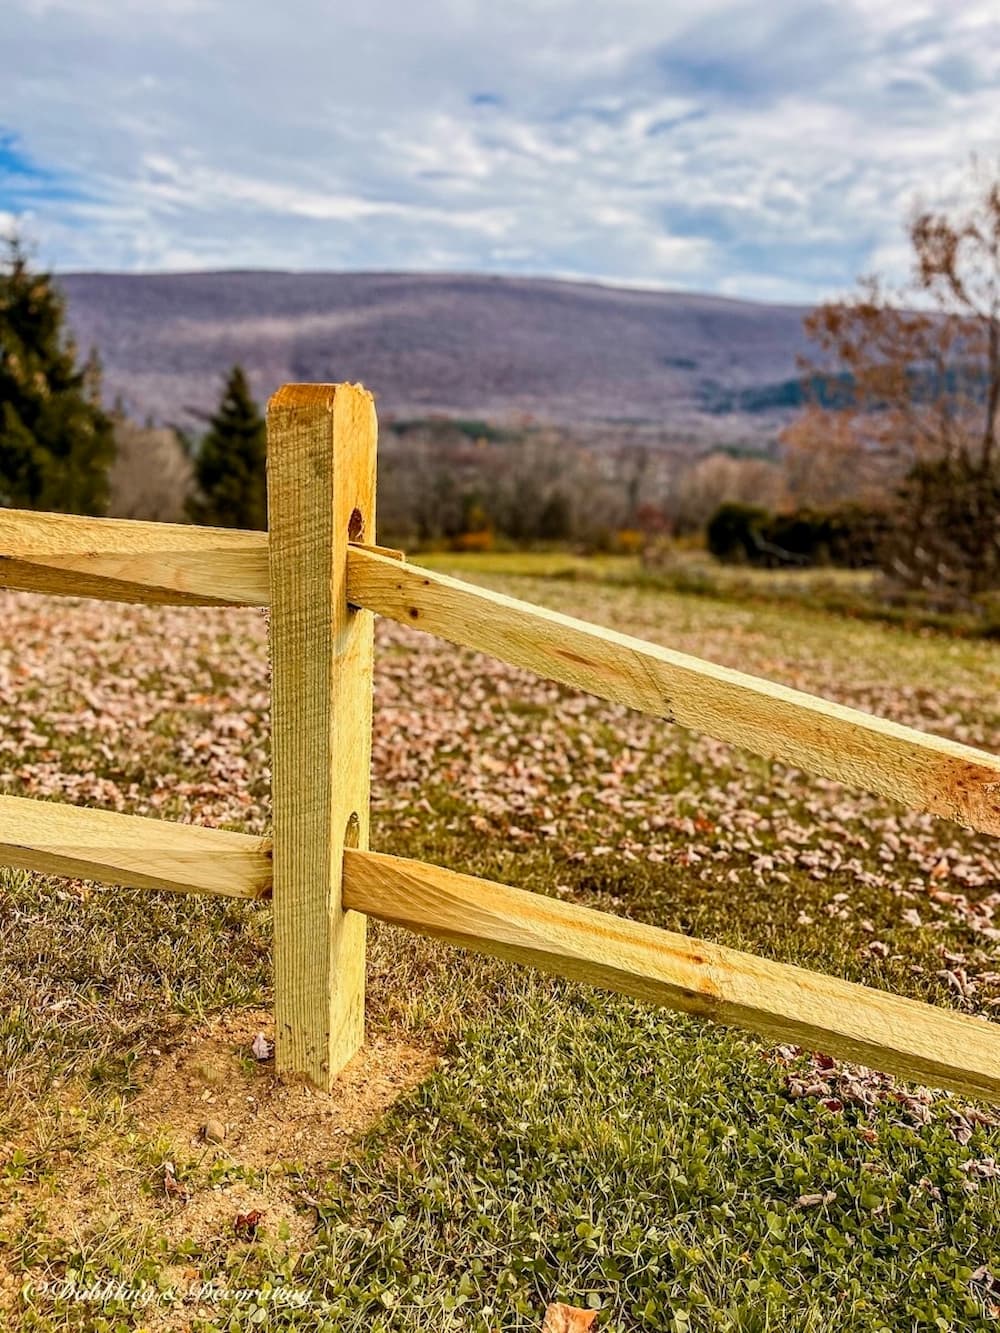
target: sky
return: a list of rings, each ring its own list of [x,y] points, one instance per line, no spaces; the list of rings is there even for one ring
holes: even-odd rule
[[[947,204],[967,176],[971,157],[1000,160],[1000,4],[995,0],[697,0],[157,0],[0,0],[0,230],[17,225],[43,265],[62,271],[242,268],[454,271],[545,275],[781,301],[811,301],[847,292],[861,272],[903,277],[906,267],[905,221],[916,201]]]

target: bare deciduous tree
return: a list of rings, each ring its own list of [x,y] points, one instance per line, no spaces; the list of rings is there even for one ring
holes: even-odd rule
[[[813,401],[783,437],[794,480],[797,454],[832,452],[840,474],[861,498],[881,497],[896,513],[898,537],[887,554],[889,570],[904,582],[937,594],[963,598],[1000,585],[1000,480],[997,439],[1000,404],[1000,181],[977,180],[971,202],[948,212],[923,209],[909,225],[914,265],[910,285],[890,294],[876,278],[866,279],[854,300],[823,305],[806,319],[806,330],[821,350],[819,362],[802,364],[814,392]]]
[[[109,476],[110,490],[109,514],[116,517],[168,522],[184,522],[186,502],[193,484],[193,466],[175,432],[168,428],[142,427],[118,414],[113,417],[117,454]]]
[[[751,504],[774,511],[782,509],[788,500],[786,480],[782,469],[768,459],[735,457],[724,453],[713,453],[699,459],[679,474],[669,500],[668,513],[678,531],[693,531],[703,528],[723,503]]]

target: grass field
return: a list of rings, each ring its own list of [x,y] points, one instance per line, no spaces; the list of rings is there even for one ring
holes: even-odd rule
[[[326,1329],[333,1333],[478,1333],[538,1330],[549,1299],[599,1308],[599,1330],[850,1330],[995,1330],[1000,1312],[1000,1126],[990,1108],[414,939],[385,928],[370,932],[369,1047],[329,1106],[299,1090],[280,1095],[249,1047],[270,1006],[269,913],[259,906],[109,889],[0,871],[0,1037],[4,1074],[0,1160],[0,1327],[36,1330]],[[990,840],[567,691],[388,623],[378,624],[372,844],[989,1017],[1000,1005],[1000,863]],[[263,832],[269,820],[265,621],[254,611],[146,610],[0,594],[0,790]],[[826,615],[800,603],[684,595],[621,578],[613,563],[570,578],[550,564],[510,571],[492,556],[433,561],[521,596],[991,749],[1000,725],[998,645]],[[200,1140],[197,1128],[213,1116],[240,1127],[219,1144]]]
[[[936,629],[954,636],[1000,639],[1000,597],[995,593],[981,595],[974,608],[938,610],[916,599],[892,602],[881,590],[877,571],[827,567],[768,569],[718,562],[703,549],[678,546],[663,563],[645,565],[638,555],[608,554],[582,555],[560,549],[497,551],[463,554],[459,560],[465,572],[491,578],[542,578],[642,588],[747,605],[789,605],[913,630]],[[456,555],[445,552],[429,552],[418,557],[433,568],[447,569],[456,562]]]

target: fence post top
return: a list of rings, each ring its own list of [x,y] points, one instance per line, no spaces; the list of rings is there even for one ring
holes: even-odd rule
[[[300,383],[285,383],[270,397],[267,408],[268,412],[293,409],[322,408],[329,412],[333,410],[335,398],[338,392],[348,391],[362,396],[374,403],[374,395],[361,384],[342,383],[330,384]]]

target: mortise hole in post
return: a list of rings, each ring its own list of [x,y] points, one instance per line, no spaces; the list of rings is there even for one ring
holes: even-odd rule
[[[347,849],[358,849],[360,842],[360,824],[359,817],[357,812],[352,812],[348,819],[345,829],[343,846]]]
[[[354,508],[350,516],[348,526],[348,540],[352,542],[361,542],[364,532],[364,520],[363,516],[358,508]]]

